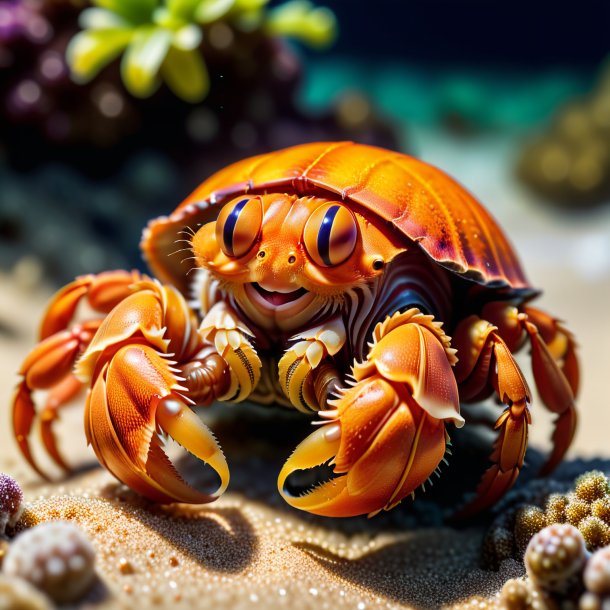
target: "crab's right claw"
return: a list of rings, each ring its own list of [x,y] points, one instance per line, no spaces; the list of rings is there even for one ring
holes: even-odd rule
[[[445,420],[451,420],[459,426],[464,423],[459,411],[457,386],[451,367],[452,351],[449,347],[449,340],[429,316],[416,315],[410,314],[388,319],[376,335],[376,341],[365,362],[354,367],[356,385],[343,392],[337,400],[329,401],[334,409],[318,413],[329,421],[299,445],[283,467],[278,480],[278,490],[289,504],[302,510],[326,516],[372,515],[382,510],[389,510],[426,481],[437,468],[446,450]],[[335,477],[300,495],[291,495],[289,477],[297,471],[313,468],[330,461]]]
[[[211,502],[223,493],[229,483],[229,471],[224,455],[212,433],[191,410],[182,394],[186,389],[179,385],[180,379],[171,361],[150,346],[128,345],[119,350],[98,377],[88,398],[85,417],[86,436],[101,463],[121,481],[148,498],[163,503],[182,502],[196,504]],[[184,480],[163,450],[163,435],[168,435],[194,456],[211,466],[216,472],[220,480],[218,487],[213,493],[204,493],[195,489]]]

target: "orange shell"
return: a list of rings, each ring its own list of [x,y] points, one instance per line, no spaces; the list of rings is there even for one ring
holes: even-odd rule
[[[440,265],[479,284],[511,288],[520,292],[532,291],[511,245],[491,214],[461,185],[439,169],[407,155],[353,142],[305,144],[245,159],[220,170],[202,183],[170,216],[151,221],[145,230],[141,245],[144,256],[153,272],[163,281],[186,289],[186,274],[192,262],[181,263],[179,256],[168,256],[180,248],[176,242],[182,229],[211,221],[216,217],[219,207],[241,193],[283,192],[299,194],[337,195],[366,217],[372,214],[394,225],[406,238],[416,243]]]

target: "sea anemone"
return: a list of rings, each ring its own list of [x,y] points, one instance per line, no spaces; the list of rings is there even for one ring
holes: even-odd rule
[[[79,527],[65,520],[42,523],[20,534],[10,546],[3,563],[3,571],[7,576],[23,578],[46,593],[57,602],[69,602],[80,598],[92,585],[95,574],[94,570],[95,552],[89,540]]]
[[[0,537],[5,536],[7,527],[13,529],[22,514],[23,508],[23,493],[19,485],[13,478],[6,474],[0,472]]]

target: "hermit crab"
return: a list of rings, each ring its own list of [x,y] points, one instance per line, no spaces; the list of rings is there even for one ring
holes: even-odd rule
[[[531,391],[512,354],[529,343],[533,375],[542,403],[555,415],[553,446],[542,471],[555,467],[570,445],[576,426],[575,398],[579,375],[574,338],[561,322],[528,304],[539,293],[528,283],[511,245],[488,211],[458,183],[437,168],[402,154],[351,142],[306,144],[240,161],[208,178],[169,216],[153,220],[144,231],[141,248],[155,279],[137,272],[115,271],[80,277],[53,296],[41,324],[40,342],[24,360],[13,404],[13,429],[22,454],[40,472],[28,441],[34,422],[39,419],[42,444],[59,467],[68,468],[58,449],[53,428],[61,408],[86,385],[85,435],[101,463],[117,478],[146,497],[159,502],[203,503],[217,498],[228,486],[229,470],[222,449],[192,408],[218,401],[278,404],[311,415],[318,426],[295,450],[279,473],[278,488],[289,505],[324,516],[370,515],[394,507],[426,482],[445,457],[453,429],[467,424],[459,406],[495,395],[498,404],[490,466],[461,514],[467,516],[492,504],[510,488],[522,468],[530,423]],[[216,493],[204,494],[185,482],[163,450],[168,436],[215,469],[221,481]],[[334,476],[301,494],[291,495],[287,481],[293,473],[329,464]],[[46,404],[37,409],[33,391],[48,389]],[[187,257],[175,255],[186,239]]]

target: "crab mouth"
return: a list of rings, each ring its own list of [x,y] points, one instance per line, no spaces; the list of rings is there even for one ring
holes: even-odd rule
[[[249,285],[254,289],[255,293],[270,305],[274,307],[281,307],[297,300],[308,293],[306,289],[302,287],[296,290],[289,292],[268,291],[255,282]]]

